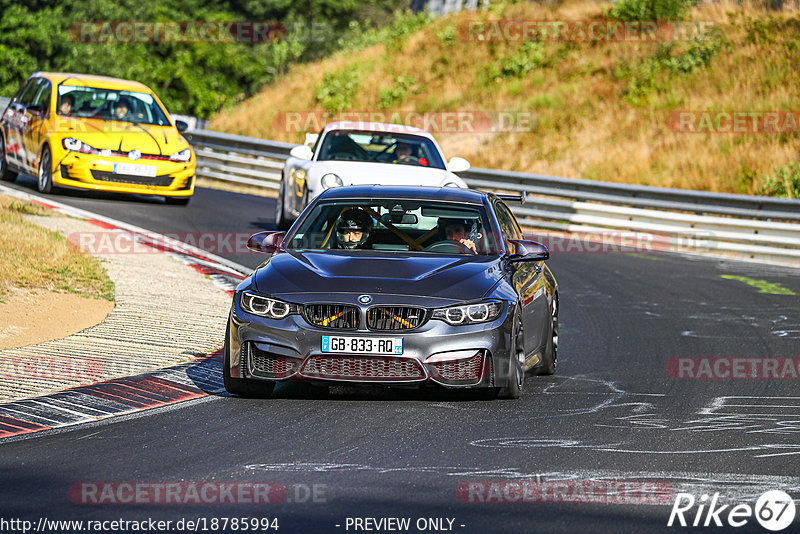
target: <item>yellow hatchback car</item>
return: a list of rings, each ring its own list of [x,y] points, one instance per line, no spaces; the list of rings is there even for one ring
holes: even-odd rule
[[[59,187],[164,196],[170,204],[187,204],[194,192],[196,158],[192,148],[180,132],[186,130],[187,124],[181,121],[173,121],[156,95],[146,86],[137,82],[107,77],[76,74],[37,72],[31,76],[13,98],[0,119],[0,179],[14,181],[19,173],[29,173],[37,177],[39,192],[48,193]]]

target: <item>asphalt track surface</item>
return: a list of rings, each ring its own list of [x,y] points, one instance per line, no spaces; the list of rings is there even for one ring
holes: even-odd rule
[[[766,490],[782,490],[800,500],[800,397],[797,379],[710,379],[673,378],[667,368],[672,358],[797,358],[800,353],[800,283],[797,270],[747,262],[665,253],[560,253],[548,261],[559,283],[561,303],[559,369],[553,377],[527,377],[522,400],[472,400],[467,396],[434,391],[334,388],[325,396],[297,386],[280,386],[271,399],[247,399],[218,395],[90,425],[0,442],[0,517],[5,519],[172,520],[205,518],[209,533],[212,518],[278,518],[279,532],[618,532],[768,532],[751,517],[744,527],[701,527],[667,527],[674,493],[719,494],[721,502],[753,504]],[[160,200],[106,195],[57,195],[56,200],[159,232],[252,232],[272,228],[274,200],[199,188],[189,207],[165,206]],[[182,483],[268,482],[282,502],[266,504],[149,504],[85,504],[68,491],[83,482]],[[630,486],[629,503],[585,502],[582,481],[647,482],[653,486]],[[545,502],[474,502],[506,487],[508,501],[519,495],[509,483],[542,484]],[[352,518],[391,518],[410,518],[409,529],[356,530]],[[255,254],[219,254],[252,268],[263,259]],[[559,491],[574,502],[551,502],[556,481],[568,481]],[[446,518],[440,530],[417,522],[420,518]],[[15,187],[35,192],[34,180],[23,177]],[[794,523],[783,532],[800,532],[800,512]],[[608,487],[596,494],[619,501]],[[698,507],[684,515],[691,525]]]

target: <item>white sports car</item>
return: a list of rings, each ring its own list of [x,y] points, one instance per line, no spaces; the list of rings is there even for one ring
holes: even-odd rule
[[[283,169],[275,216],[276,226],[281,230],[287,229],[313,198],[326,189],[346,185],[391,185],[467,187],[466,183],[454,173],[466,171],[471,166],[465,159],[457,157],[447,161],[432,135],[421,129],[402,125],[377,123],[332,122],[326,125],[318,135],[306,134],[306,144],[293,147]]]

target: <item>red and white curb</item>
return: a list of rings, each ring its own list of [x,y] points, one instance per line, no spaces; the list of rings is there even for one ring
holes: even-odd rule
[[[37,397],[0,404],[0,439],[96,421],[112,417],[164,406],[222,392],[222,352],[218,352],[190,362],[148,373],[91,384]]]

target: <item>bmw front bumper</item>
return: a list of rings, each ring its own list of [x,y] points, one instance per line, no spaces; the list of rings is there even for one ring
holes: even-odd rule
[[[229,352],[230,377],[260,380],[305,380],[329,383],[343,382],[354,383],[411,384],[433,383],[450,388],[475,387],[505,387],[511,379],[512,338],[513,320],[506,301],[499,317],[491,322],[468,325],[452,326],[441,320],[429,319],[417,328],[406,330],[373,330],[365,328],[354,330],[340,330],[320,327],[310,323],[300,314],[289,315],[282,319],[269,319],[247,313],[240,308],[238,291],[229,318],[229,337],[226,341]],[[375,338],[402,338],[403,353],[390,355],[336,353],[322,352],[322,336],[370,337]],[[367,306],[361,308],[361,313],[366,313]]]

